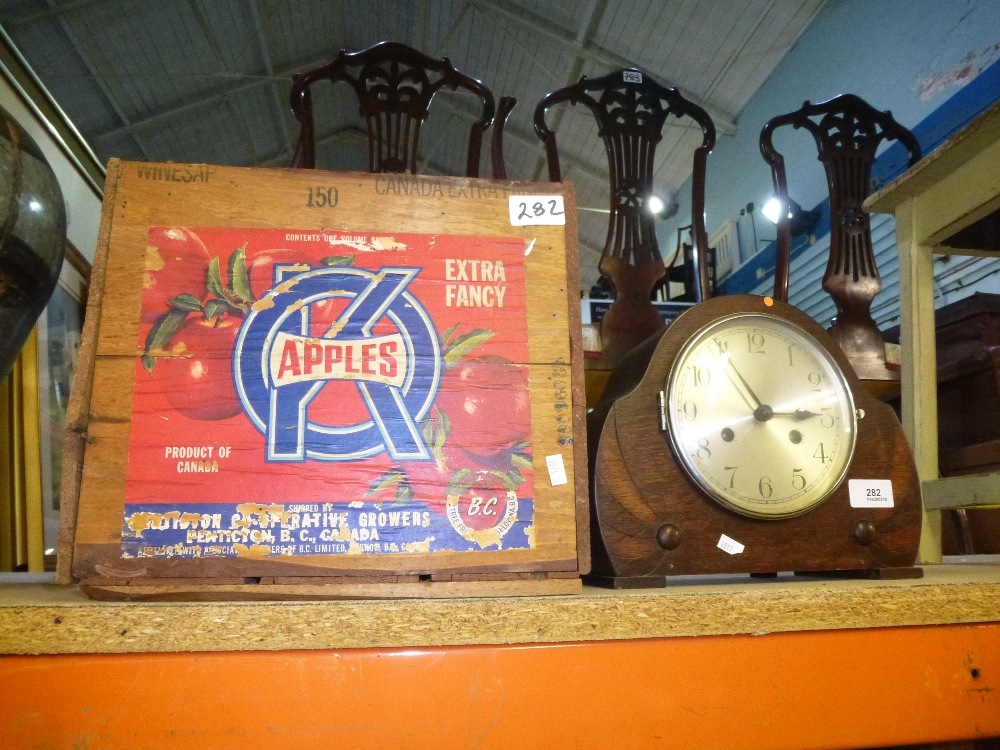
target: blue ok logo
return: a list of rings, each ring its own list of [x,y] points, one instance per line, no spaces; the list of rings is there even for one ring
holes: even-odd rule
[[[300,462],[305,460],[354,461],[387,451],[393,460],[429,460],[431,456],[417,426],[433,405],[441,374],[440,340],[428,313],[407,288],[420,268],[383,268],[376,272],[353,268],[323,268],[300,273],[301,267],[275,267],[275,287],[254,305],[241,326],[233,353],[233,370],[236,389],[248,418],[266,437],[268,461]],[[370,419],[351,426],[321,425],[309,419],[308,406],[327,382],[353,380],[368,410]],[[334,298],[349,300],[347,307],[321,337],[310,336],[310,305]],[[386,318],[397,332],[387,335],[373,335],[372,328]]]

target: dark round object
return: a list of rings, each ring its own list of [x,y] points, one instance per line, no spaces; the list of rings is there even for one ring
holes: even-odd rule
[[[671,524],[665,524],[660,526],[656,533],[656,539],[658,544],[665,550],[671,550],[675,549],[679,546],[681,539],[680,531],[677,527]]]
[[[868,545],[874,542],[876,538],[876,529],[874,524],[869,520],[863,519],[856,522],[853,530],[854,536],[857,542],[862,545]]]
[[[7,376],[35,322],[45,307],[57,282],[64,256],[66,237],[66,213],[58,180],[35,141],[9,113],[0,108],[0,381]]]

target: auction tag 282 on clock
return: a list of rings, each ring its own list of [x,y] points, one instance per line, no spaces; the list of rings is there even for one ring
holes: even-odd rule
[[[851,508],[890,508],[894,505],[892,485],[891,480],[851,479],[849,483],[849,494]]]

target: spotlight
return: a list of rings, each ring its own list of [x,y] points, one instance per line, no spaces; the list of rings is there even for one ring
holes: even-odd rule
[[[777,197],[772,197],[766,201],[761,210],[761,213],[770,221],[777,225],[780,213],[781,204]],[[789,218],[792,216],[789,212]]]
[[[675,215],[679,207],[675,201],[670,201],[669,203],[659,196],[655,194],[650,194],[647,198],[645,204],[646,209],[658,219],[666,219]]]
[[[787,217],[790,233],[792,237],[808,234],[817,224],[820,215],[815,212],[805,210],[796,202],[788,197]],[[777,197],[771,197],[761,209],[761,213],[774,224],[778,224],[781,211],[781,203]]]

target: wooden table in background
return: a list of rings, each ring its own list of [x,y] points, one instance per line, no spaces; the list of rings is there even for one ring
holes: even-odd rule
[[[1000,251],[997,241],[1000,200],[1000,100],[954,136],[883,189],[870,196],[864,205],[868,211],[895,214],[900,273],[900,341],[902,348],[901,394],[903,427],[913,453],[921,481],[925,510],[919,562],[932,563],[941,561],[941,509],[1000,505],[1000,473],[939,478],[937,392],[933,255],[997,255]]]

